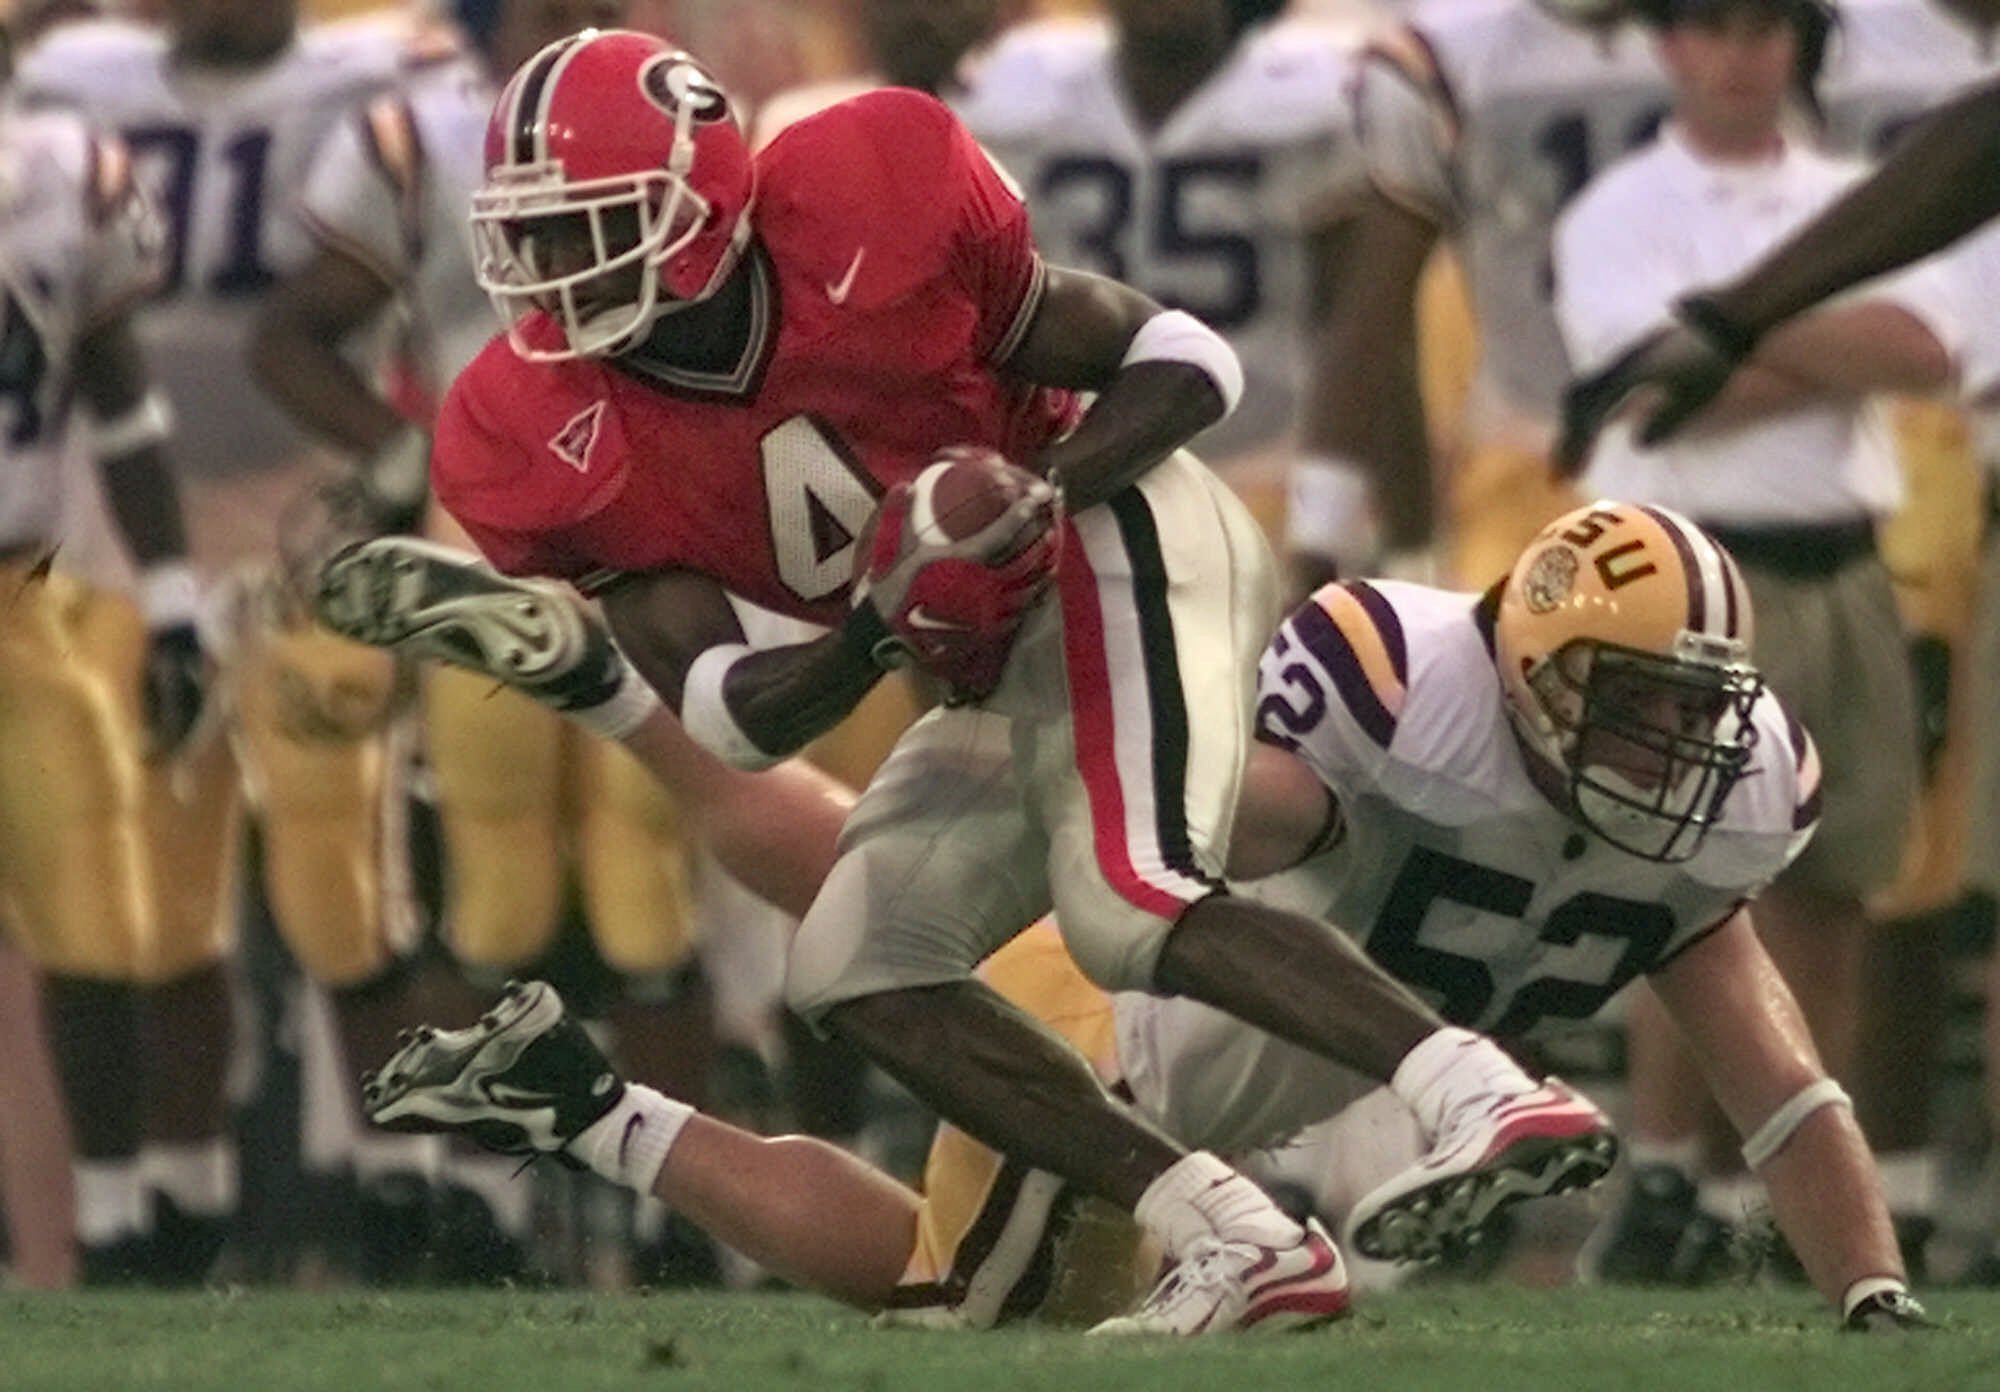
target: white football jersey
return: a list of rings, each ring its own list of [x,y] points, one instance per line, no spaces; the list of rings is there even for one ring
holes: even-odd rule
[[[1198,440],[1199,451],[1216,460],[1278,439],[1293,425],[1307,380],[1313,282],[1311,237],[1362,177],[1345,92],[1352,75],[1355,46],[1322,25],[1280,23],[1251,29],[1217,71],[1154,131],[1137,123],[1122,92],[1111,31],[1097,26],[1038,26],[998,41],[955,106],[967,125],[1023,187],[1040,247],[1051,262],[1104,273],[1203,319],[1227,337],[1243,362],[1248,385],[1237,411]]]
[[[0,319],[0,512],[0,548],[55,539],[61,516],[63,442],[73,396],[76,347],[84,335],[142,299],[163,272],[161,227],[135,185],[125,148],[114,138],[96,135],[70,114],[0,109]]]
[[[1352,583],[1324,588],[1287,618],[1260,662],[1259,733],[1294,748],[1339,798],[1347,829],[1335,848],[1282,878],[1286,901],[1313,909],[1357,938],[1373,959],[1432,1003],[1451,1022],[1502,1035],[1519,1035],[1550,1019],[1587,1019],[1631,980],[1668,960],[1768,884],[1801,851],[1816,821],[1819,798],[1818,759],[1809,738],[1767,690],[1752,711],[1756,740],[1751,770],[1729,794],[1718,822],[1686,863],[1659,864],[1631,855],[1583,829],[1533,785],[1506,712],[1478,597],[1394,582]]]
[[[394,79],[409,49],[406,30],[379,23],[351,23],[308,29],[267,66],[241,72],[180,67],[171,61],[166,36],[157,29],[104,20],[70,25],[55,32],[26,58],[16,82],[24,103],[70,106],[123,135],[142,182],[164,219],[169,244],[162,289],[137,322],[155,379],[172,397],[177,416],[176,465],[192,477],[231,478],[283,466],[307,448],[305,437],[255,388],[243,358],[263,289],[305,260],[313,245],[293,206],[313,156],[341,116]]]
[[[1929,109],[2000,71],[2000,58],[1982,36],[1944,13],[1935,0],[1842,0],[1837,35],[1819,82],[1820,101],[1826,117],[1829,144],[1842,152],[1873,159],[1885,153],[1892,142]]]
[[[413,323],[413,339],[430,387],[437,396],[500,328],[487,296],[476,283],[469,214],[472,197],[483,181],[485,132],[495,93],[481,65],[469,59],[431,68],[397,92],[376,97],[338,125],[313,166],[300,201],[305,221],[316,238],[367,265],[400,295]]]
[[[1550,235],[1559,212],[1599,170],[1651,137],[1671,103],[1671,92],[1646,33],[1633,23],[1604,34],[1560,23],[1531,0],[1427,0],[1411,7],[1406,27],[1381,37],[1368,51],[1356,89],[1357,121],[1371,177],[1382,190],[1430,219],[1458,242],[1477,321],[1486,328],[1481,386],[1528,421],[1552,421],[1570,371],[1551,305]]]

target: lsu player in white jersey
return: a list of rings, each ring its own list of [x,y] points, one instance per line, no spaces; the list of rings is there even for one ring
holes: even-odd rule
[[[483,141],[498,82],[546,44],[583,28],[618,26],[624,0],[461,0],[450,9],[471,48],[463,60],[434,66],[350,113],[326,141],[303,185],[299,206],[317,249],[263,304],[250,352],[257,379],[298,424],[358,461],[352,475],[329,489],[334,525],[373,532],[417,529],[466,545],[449,516],[426,508],[429,410],[498,327],[475,277],[468,208],[484,177]],[[505,978],[528,973],[554,949],[573,868],[597,952],[623,983],[609,1008],[617,1055],[628,1073],[700,1095],[709,1059],[708,998],[696,965],[688,860],[673,799],[617,746],[591,737],[543,708],[464,672],[436,668],[423,674],[424,739],[443,832],[445,942],[486,990],[462,984],[457,1012],[469,1021]],[[527,1190],[510,1182],[506,1164],[453,1156],[433,1205],[465,1207],[467,1189],[476,1192],[522,1251],[531,1235]],[[384,364],[355,362],[348,354],[393,312],[405,320],[393,370],[403,378],[400,402],[378,385]]]
[[[1226,336],[1244,365],[1247,389],[1237,412],[1196,440],[1194,448],[1241,496],[1274,539],[1282,530],[1286,478],[1312,382],[1313,342],[1334,247],[1329,231],[1360,176],[1344,91],[1353,71],[1354,34],[1317,23],[1264,23],[1283,6],[1247,0],[1112,0],[1108,26],[1032,25],[997,40],[954,105],[970,129],[1023,188],[1037,240],[1054,260],[1109,275],[1197,316]]]
[[[161,1038],[147,1178],[158,1187],[162,1241],[177,1232],[187,1274],[198,1278],[236,1206],[236,1183],[224,1088],[232,1021],[226,962],[232,941],[235,874],[246,789],[260,820],[268,901],[287,941],[309,974],[333,990],[341,1028],[361,1058],[392,1036],[399,1017],[394,964],[414,917],[400,883],[401,836],[385,730],[392,669],[370,654],[275,611],[272,587],[255,579],[272,568],[281,513],[311,476],[310,442],[252,389],[241,358],[257,300],[311,248],[288,206],[315,150],[344,111],[394,78],[411,56],[404,27],[377,19],[300,32],[294,0],[172,0],[159,27],[99,19],[56,29],[24,58],[16,87],[23,102],[76,108],[121,134],[165,225],[165,273],[135,322],[150,368],[174,405],[181,434],[176,461],[194,565],[217,599],[209,614],[230,738],[203,739],[146,778],[147,843],[155,864],[157,938],[149,966],[148,1008]]]
[[[1429,546],[1433,476],[1415,375],[1417,289],[1423,269],[1441,242],[1455,243],[1474,317],[1485,336],[1461,429],[1466,454],[1436,481],[1446,511],[1443,571],[1458,583],[1482,586],[1503,570],[1528,536],[1574,499],[1548,476],[1546,454],[1567,365],[1550,305],[1549,233],[1558,212],[1597,170],[1651,135],[1671,95],[1644,33],[1624,20],[1618,0],[1420,0],[1368,46],[1355,87],[1355,119],[1370,182],[1347,242],[1353,274],[1341,283],[1328,351],[1333,363],[1320,423],[1321,455],[1295,474],[1290,545],[1306,577],[1373,572],[1383,551]]]
[[[170,409],[148,382],[130,316],[162,272],[160,224],[139,193],[124,145],[61,113],[25,113],[0,107],[0,573],[0,895],[6,923],[42,973],[54,1059],[75,1138],[76,1222],[85,1280],[119,1280],[140,1275],[147,1229],[137,1165],[144,1127],[146,1056],[138,994],[153,948],[150,888],[139,837],[141,755],[169,758],[188,736],[202,699],[203,664],[194,628],[198,600],[174,484],[162,447],[171,423]],[[140,568],[146,642],[132,664],[114,676],[77,660],[85,605],[51,563],[67,540],[62,513],[64,459],[73,440],[96,461],[124,538]],[[132,737],[147,728],[150,750]]]
[[[1245,890],[1325,914],[1457,1024],[1513,1033],[1592,1014],[1632,980],[1647,976],[1688,1035],[1815,1285],[1853,1329],[1919,1325],[1865,1141],[1749,921],[1753,898],[1802,848],[1817,822],[1817,753],[1748,660],[1753,616],[1734,562],[1698,528],[1667,511],[1602,502],[1556,519],[1484,595],[1389,582],[1330,585],[1293,611],[1263,654],[1258,691],[1261,738],[1240,800],[1231,874],[1272,876]],[[977,1328],[1124,1277],[1131,1259],[1064,1275],[1054,1239],[1072,1210],[1059,1184],[942,1129],[922,1198],[841,1154],[798,1137],[765,1140],[635,1087],[604,1089],[608,1066],[544,984],[519,986],[471,1031],[419,1034],[369,1082],[369,1112],[380,1125],[460,1131],[513,1153],[555,1153],[672,1204],[772,1270],[858,1305]],[[1347,1241],[1366,1254],[1408,1259],[1438,1254],[1490,1217],[1504,1188],[1439,1180],[1470,1139],[1426,1135],[1422,1105],[1188,1000],[1105,994],[1088,984],[1045,926],[996,953],[982,970],[998,989],[1064,1034],[1152,1120],[1184,1141],[1232,1154],[1322,1124],[1345,1141],[1325,1199],[1348,1214]],[[625,690],[614,648],[556,588],[455,565],[447,554],[390,538],[349,551],[325,572],[324,609],[332,621],[481,665],[477,611],[531,602],[565,642],[542,699]],[[788,903],[830,857],[837,806],[794,812],[752,883]],[[689,744],[657,706],[629,737],[663,778],[690,781]],[[1578,1182],[1577,1154],[1553,1145],[1516,1198]],[[502,1082],[538,1100],[520,1107],[491,1103]],[[741,855],[760,838],[742,827],[717,830]],[[1450,1195],[1421,1214],[1399,1198]]]

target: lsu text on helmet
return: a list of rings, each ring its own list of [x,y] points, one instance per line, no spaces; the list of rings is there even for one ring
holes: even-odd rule
[[[548,45],[513,74],[497,101],[486,138],[486,182],[474,198],[472,216],[479,280],[505,321],[515,350],[533,361],[616,354],[640,343],[661,315],[707,298],[728,278],[749,239],[754,176],[747,146],[728,97],[700,61],[654,36],[619,30],[587,30]],[[560,336],[525,331],[538,312],[552,321]]]
[[[1556,519],[1526,547],[1502,586],[1495,624],[1495,653],[1509,714],[1538,776],[1582,823],[1614,845],[1651,861],[1678,862],[1693,856],[1748,762],[1756,736],[1750,713],[1763,684],[1750,656],[1752,621],[1748,592],[1734,562],[1716,542],[1688,520],[1665,509],[1600,501]]]

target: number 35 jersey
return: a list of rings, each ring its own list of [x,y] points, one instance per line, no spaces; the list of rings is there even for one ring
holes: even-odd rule
[[[137,320],[151,373],[174,401],[178,425],[176,464],[192,477],[230,477],[290,463],[305,447],[300,433],[256,389],[244,364],[245,345],[262,292],[280,275],[301,266],[313,246],[293,207],[314,152],[342,114],[394,77],[409,48],[408,34],[394,25],[353,23],[308,30],[268,65],[236,71],[190,68],[172,60],[166,35],[152,28],[105,20],[62,27],[29,54],[16,81],[23,103],[68,107],[119,133],[130,149],[139,181],[161,214],[167,235],[167,267],[155,300]]]
[[[1750,771],[1731,792],[1718,822],[1689,861],[1665,866],[1634,857],[1581,828],[1533,785],[1507,716],[1490,648],[1491,624],[1478,597],[1405,584],[1352,582],[1324,588],[1289,616],[1260,661],[1259,735],[1295,750],[1337,796],[1345,817],[1345,835],[1331,851],[1284,876],[1275,892],[1352,933],[1379,964],[1424,996],[1450,1021],[1500,1035],[1519,1035],[1549,1018],[1586,1019],[1633,978],[1666,962],[1767,885],[1802,849],[1817,821],[1819,762],[1808,735],[1766,690],[1753,711],[1756,738]]]
[[[161,271],[160,227],[132,182],[130,161],[119,141],[91,133],[69,114],[0,111],[0,551],[56,538],[62,499],[61,446],[70,409],[76,349],[88,333],[126,310],[153,287]]]
[[[1324,297],[1314,283],[1314,239],[1363,179],[1346,96],[1357,48],[1342,30],[1312,24],[1277,24],[1250,30],[1220,66],[1153,130],[1139,123],[1123,91],[1114,40],[1106,28],[1033,24],[1000,41],[957,106],[968,127],[1024,188],[1037,239],[1050,259],[1125,281],[1169,306],[1192,312],[1227,337],[1244,364],[1247,388],[1236,412],[1201,435],[1194,448],[1211,461],[1279,441],[1294,424],[1307,383],[1312,315]]]

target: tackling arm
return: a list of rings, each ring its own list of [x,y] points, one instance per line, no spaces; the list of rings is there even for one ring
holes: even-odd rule
[[[1230,845],[1227,872],[1230,879],[1248,880],[1278,873],[1331,846],[1339,839],[1344,826],[1341,804],[1305,760],[1278,746],[1260,741],[1252,745],[1238,802],[1235,826]]]
[[[1872,1157],[1851,1110],[1837,1089],[1808,1092],[1826,1078],[1797,1003],[1756,936],[1746,907],[1650,978],[1657,995],[1678,1024],[1716,1099],[1740,1134],[1752,1139],[1745,1150],[1768,1189],[1778,1221],[1817,1289],[1846,1316],[1850,1292],[1872,1277],[1903,1285],[1905,1275]]]

